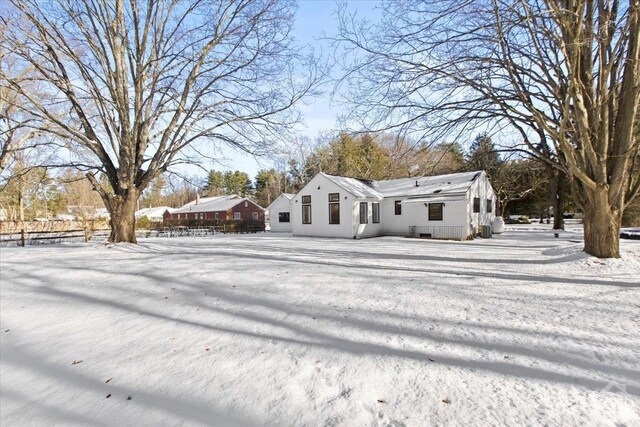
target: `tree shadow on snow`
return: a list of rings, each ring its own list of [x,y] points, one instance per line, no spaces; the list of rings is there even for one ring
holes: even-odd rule
[[[549,344],[546,348],[542,345],[524,346],[502,341],[494,337],[503,331],[499,326],[483,325],[485,335],[493,337],[487,340],[429,331],[419,328],[394,325],[382,313],[373,320],[342,315],[345,311],[330,313],[327,306],[313,306],[300,309],[291,304],[261,296],[251,296],[236,290],[226,290],[213,286],[205,287],[208,297],[203,297],[203,289],[186,280],[174,280],[170,286],[180,286],[181,308],[189,307],[202,309],[196,316],[195,311],[178,316],[173,313],[163,312],[161,307],[157,310],[151,310],[139,305],[75,290],[61,289],[50,285],[33,288],[34,297],[47,297],[66,302],[73,301],[98,308],[107,307],[126,313],[139,314],[160,320],[217,333],[248,337],[265,343],[275,341],[308,348],[329,349],[357,356],[370,355],[413,360],[425,363],[435,363],[468,370],[480,370],[507,376],[574,385],[594,390],[602,390],[611,379],[626,385],[628,394],[640,396],[640,386],[636,369],[612,366],[564,350],[560,341],[552,342],[543,334],[537,335],[538,341]],[[457,351],[441,352],[399,348],[383,343],[352,339],[341,335],[343,329],[360,332],[355,336],[376,337],[382,333],[397,337],[405,337],[421,343],[420,347],[434,348],[438,344],[453,348],[513,355],[545,362],[549,367],[520,364],[513,361],[470,360],[454,355]],[[239,321],[230,325],[209,320],[230,318],[252,323],[244,329]],[[235,311],[205,303],[212,298],[231,306]],[[537,337],[532,331],[521,331],[517,328],[509,328],[512,334]],[[167,279],[158,274],[144,273],[152,281],[161,282]],[[268,325],[274,332],[256,332],[255,325]],[[441,320],[431,319],[436,323]]]
[[[41,356],[31,352],[22,345],[18,346],[5,339],[2,345],[2,363],[10,365],[17,370],[24,369],[40,378],[41,382],[49,381],[53,384],[69,385],[78,393],[83,394],[83,402],[87,394],[102,405],[102,415],[117,412],[120,417],[128,411],[127,406],[133,406],[133,410],[143,413],[147,411],[167,414],[181,420],[198,423],[202,425],[241,426],[257,426],[246,419],[212,407],[210,402],[197,403],[198,395],[189,401],[137,388],[126,387],[113,382],[105,384],[104,379],[100,379],[84,374],[79,370],[48,361]],[[103,426],[113,425],[113,419],[110,423],[107,418],[98,419],[92,406],[86,406],[76,412],[39,402],[12,388],[12,384],[3,383],[2,396],[27,405],[49,422],[55,421],[82,425]],[[123,400],[123,396],[134,396],[135,399],[127,401]],[[113,399],[104,399],[107,394],[113,395]]]

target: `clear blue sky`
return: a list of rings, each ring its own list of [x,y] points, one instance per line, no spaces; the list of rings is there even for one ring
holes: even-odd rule
[[[299,44],[313,47],[317,53],[321,51],[324,56],[330,55],[332,50],[328,42],[322,39],[324,35],[331,36],[337,32],[337,19],[335,15],[338,8],[338,2],[331,0],[299,0],[298,12],[296,16],[295,36]],[[300,106],[304,116],[304,124],[300,126],[299,133],[313,138],[323,131],[332,129],[336,127],[336,117],[338,110],[330,101],[330,87],[326,87],[324,95],[314,99],[308,99],[305,105]],[[225,165],[216,167],[218,169],[240,170],[248,173],[251,177],[255,177],[256,173],[259,169],[271,167],[270,159],[255,159],[251,156],[231,149],[224,149],[224,155],[228,160]],[[347,4],[348,10],[356,11],[359,17],[373,18],[377,15],[375,7],[380,1],[351,0]]]

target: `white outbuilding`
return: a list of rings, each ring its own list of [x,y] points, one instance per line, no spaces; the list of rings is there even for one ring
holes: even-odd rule
[[[165,212],[172,212],[176,210],[172,208],[167,206],[161,206],[159,207],[154,207],[144,208],[139,210],[135,212],[135,216],[136,220],[146,217],[152,222],[162,222]]]
[[[361,238],[385,235],[395,235],[463,240],[479,234],[484,226],[490,226],[495,216],[496,195],[484,171],[477,171],[445,175],[377,181],[362,180],[319,173],[298,193],[290,201],[291,208],[290,219],[293,234],[299,236]],[[483,230],[490,233],[490,228]]]
[[[273,232],[292,232],[291,213],[291,199],[296,195],[289,193],[283,193],[273,201],[267,209],[269,212],[269,218],[270,230]]]

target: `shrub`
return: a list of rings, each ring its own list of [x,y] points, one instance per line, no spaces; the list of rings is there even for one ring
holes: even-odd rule
[[[147,216],[143,216],[136,221],[136,228],[141,229],[149,229],[151,226],[152,225],[150,220],[149,220]]]

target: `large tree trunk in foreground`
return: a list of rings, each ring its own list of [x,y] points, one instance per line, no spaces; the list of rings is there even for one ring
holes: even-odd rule
[[[349,119],[361,122],[368,130],[383,131],[400,129],[404,132],[423,132],[422,139],[437,139],[454,132],[464,135],[477,124],[490,124],[497,130],[507,125],[517,130],[523,138],[524,148],[518,143],[514,148],[525,151],[565,172],[578,184],[572,196],[588,215],[585,252],[601,257],[618,257],[618,237],[615,227],[626,203],[634,198],[640,189],[631,178],[630,169],[640,147],[640,140],[632,136],[640,99],[640,0],[620,1],[612,0],[539,0],[495,1],[469,0],[461,8],[459,0],[397,0],[383,3],[380,23],[356,21],[345,9],[340,11],[340,27],[337,38],[353,61],[346,60],[342,87],[349,87],[348,96],[355,108]],[[606,197],[595,196],[602,188],[609,193]]]
[[[137,192],[129,192],[125,197],[121,196],[116,196],[111,199],[109,209],[111,217],[111,233],[109,239],[110,242],[115,243],[125,242],[132,243],[137,243],[135,228],[135,213],[138,199]]]
[[[33,120],[22,125],[67,141],[79,158],[71,163],[85,172],[111,214],[112,231],[109,240],[113,242],[135,242],[134,210],[140,193],[156,178],[178,164],[209,162],[221,143],[257,154],[269,153],[268,147],[277,145],[268,135],[280,135],[281,141],[300,119],[293,107],[325,77],[314,55],[304,53],[295,43],[292,33],[295,4],[289,0],[239,0],[235,1],[169,0],[138,1],[134,0],[59,0],[44,2],[40,0],[10,0],[1,2],[3,18],[7,2],[8,12],[7,36],[0,37],[0,50],[7,46],[13,62],[32,67],[33,73],[26,79],[10,76],[9,85],[25,103],[21,110],[28,111]],[[202,142],[192,155],[182,153],[197,142]],[[47,96],[37,97],[34,88]]]
[[[613,209],[606,190],[602,189],[590,194],[587,204],[583,208],[584,242],[584,251],[599,258],[620,258],[619,243],[619,236],[621,224],[622,210],[618,209]]]

